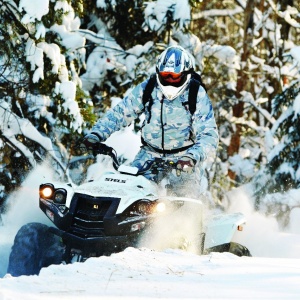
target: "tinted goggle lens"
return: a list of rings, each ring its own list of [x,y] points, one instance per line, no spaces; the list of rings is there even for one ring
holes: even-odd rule
[[[183,74],[181,73],[165,72],[159,72],[159,74],[162,78],[167,79],[167,78],[178,79],[181,77],[182,77]]]

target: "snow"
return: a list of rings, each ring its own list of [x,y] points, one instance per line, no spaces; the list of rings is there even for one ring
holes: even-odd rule
[[[146,7],[144,12],[145,18],[145,22],[144,27],[146,27],[145,24],[152,30],[160,30],[167,22],[166,16],[168,11],[172,13],[173,20],[178,21],[180,29],[184,27],[190,22],[190,6],[187,0],[158,0],[155,2],[146,2]]]
[[[76,130],[80,133],[82,130],[83,121],[75,98],[76,94],[76,85],[83,85],[78,77],[74,76],[73,81],[69,81],[69,71],[66,65],[66,57],[62,54],[59,46],[54,43],[40,42],[36,44],[31,38],[28,38],[26,44],[26,52],[25,50],[26,61],[30,63],[33,72],[32,79],[33,83],[37,83],[44,79],[44,60],[46,57],[50,59],[52,67],[52,73],[59,74],[59,80],[61,81],[56,83],[57,94],[61,94],[64,101],[62,105],[65,111],[69,111],[73,118],[70,127]],[[76,17],[72,6],[66,1],[55,1],[54,9],[63,11],[62,22],[60,25],[54,24],[50,29],[46,28],[42,22],[37,22],[35,38],[41,38],[45,37],[46,31],[51,30],[57,33],[61,39],[61,43],[66,49],[70,57],[75,56],[81,61],[85,61],[85,38],[75,31],[80,28],[80,19]],[[21,0],[19,4],[19,10],[26,12],[21,22],[25,24],[39,20],[49,12],[49,0]],[[70,61],[70,69],[75,65]]]
[[[3,137],[4,136],[24,154],[32,165],[35,166],[36,162],[33,155],[25,145],[16,139],[16,136],[21,134],[25,137],[35,141],[43,146],[45,150],[49,151],[50,155],[55,156],[53,151],[52,144],[49,138],[41,135],[41,134],[33,125],[29,120],[25,118],[21,118],[15,114],[11,113],[7,108],[8,106],[4,101],[0,101],[0,118],[8,121],[0,123],[0,129],[3,133]]]
[[[293,47],[290,52],[291,56],[300,63],[300,46],[295,46],[297,47]]]
[[[84,47],[85,43],[85,39],[79,36],[77,33],[71,32],[68,31],[65,25],[60,25],[56,24],[52,26],[51,27],[50,29],[57,33],[58,33],[62,40],[61,43],[66,49],[73,49],[80,48]]]
[[[187,25],[190,21],[190,17],[187,16],[190,16],[190,7],[188,1],[180,0],[182,1],[176,1],[176,4],[174,14],[174,20],[180,20],[179,24],[180,28],[182,28]],[[162,2],[166,2],[165,0]]]
[[[232,16],[236,14],[239,14],[243,12],[243,8],[238,6],[233,9],[212,9],[195,13],[193,15],[193,19],[209,18],[217,16]]]
[[[39,48],[42,49],[46,56],[50,59],[51,63],[52,67],[53,65],[52,72],[55,74],[57,74],[59,70],[61,64],[63,64],[62,58],[60,54],[60,49],[58,45],[53,43],[49,44],[45,42],[41,42],[37,44],[38,49]]]
[[[101,8],[106,9],[107,5],[105,0],[97,0],[97,7]],[[113,1],[110,1],[111,6],[115,6],[116,4],[115,0],[111,0]]]
[[[289,259],[240,258],[228,253],[221,254],[215,253],[205,256],[198,256],[177,250],[168,250],[161,252],[157,252],[146,249],[138,249],[128,248],[124,252],[115,254],[110,257],[92,258],[82,264],[78,263],[66,266],[53,266],[42,270],[40,276],[13,278],[8,277],[2,280],[2,300],[19,299],[27,300],[44,299],[103,299],[229,299],[296,299],[299,294],[300,265]]]
[[[295,116],[294,118],[300,114],[300,95],[297,95],[295,99],[293,104],[293,108]]]
[[[31,65],[31,69],[32,71],[35,70],[35,67],[43,67],[43,53],[42,49],[36,47],[35,42],[31,39],[29,38],[26,44],[26,52],[25,52],[27,63],[28,61]]]
[[[254,168],[253,163],[248,160],[240,155],[236,154],[229,159],[229,162],[233,165],[229,168],[239,176],[241,175],[247,178],[252,178],[255,172]]]
[[[19,10],[21,13],[23,9],[24,10],[26,14],[22,18],[21,22],[25,24],[32,22],[36,20],[41,20],[41,18],[49,12],[49,0],[21,0],[19,4]]]
[[[209,46],[207,50],[208,54],[206,55],[212,55],[219,59],[220,61],[224,61],[224,63],[228,63],[226,62],[232,63],[236,57],[236,51],[230,46],[226,46],[214,45],[210,47]]]
[[[41,95],[33,95],[28,93],[26,98],[26,102],[29,107],[30,107],[29,112],[33,112],[35,113],[35,117],[39,120],[40,116],[45,116],[43,117],[47,118],[50,123],[54,124],[55,120],[52,117],[52,113],[50,113],[47,111],[47,107],[49,106],[51,102],[50,97]]]
[[[291,17],[291,15],[298,15],[298,10],[296,8],[288,6],[287,10],[283,12],[280,12],[278,13],[280,17],[284,18],[285,21],[292,26],[298,28],[300,27],[300,25],[296,20]]]
[[[24,300],[47,299],[103,299],[149,299],[153,298],[172,299],[297,299],[300,292],[300,236],[299,223],[300,209],[295,208],[291,217],[290,231],[281,232],[275,218],[265,216],[253,210],[251,200],[247,198],[248,191],[236,189],[228,195],[230,200],[229,212],[244,212],[247,222],[242,236],[236,237],[236,241],[245,245],[251,250],[253,257],[238,257],[228,253],[215,253],[201,256],[175,249],[167,249],[160,251],[156,251],[149,248],[128,248],[123,252],[112,255],[108,257],[90,258],[84,263],[75,263],[71,265],[63,265],[51,266],[42,270],[39,276],[22,276],[15,279],[9,275],[5,275],[9,252],[16,232],[23,224],[34,221],[40,222],[50,225],[50,221],[39,210],[37,201],[38,185],[43,182],[53,181],[53,175],[46,164],[36,168],[26,180],[19,191],[11,195],[12,205],[8,211],[3,217],[3,225],[0,229],[1,240],[0,245],[0,276],[4,276],[0,281],[0,300],[20,299]],[[138,148],[139,140],[137,136],[132,134],[131,128],[126,128],[124,132],[115,134],[107,143],[117,148],[118,153],[130,153],[131,158]],[[121,135],[124,140],[120,142]],[[295,190],[294,197],[298,195]]]

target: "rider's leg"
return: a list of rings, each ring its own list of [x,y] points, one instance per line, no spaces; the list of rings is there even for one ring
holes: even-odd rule
[[[146,150],[145,147],[141,147],[140,151],[138,152],[133,161],[131,165],[138,168],[140,170],[146,167],[146,163],[153,160],[155,158],[154,153]],[[143,174],[143,176],[150,180],[156,181],[157,179],[157,174],[153,174],[150,170]]]
[[[206,178],[204,176],[204,171],[201,164],[197,164],[195,167],[194,172],[190,174],[183,172],[176,174],[176,172],[172,172],[169,177],[170,187],[171,185],[171,191],[178,196],[187,197],[198,199],[206,193],[208,187]]]

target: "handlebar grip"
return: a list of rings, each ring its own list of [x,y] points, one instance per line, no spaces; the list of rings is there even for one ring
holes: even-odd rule
[[[109,155],[112,154],[113,150],[113,148],[103,143],[95,143],[95,144],[93,151],[96,154],[105,154]]]

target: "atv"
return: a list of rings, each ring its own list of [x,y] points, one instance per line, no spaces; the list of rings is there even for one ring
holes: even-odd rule
[[[142,169],[123,165],[119,163],[115,150],[107,145],[100,143],[93,149],[94,155],[107,155],[111,157],[115,171],[105,172],[97,178],[79,185],[71,183],[45,183],[40,185],[39,192],[39,206],[55,226],[49,226],[39,223],[30,223],[22,226],[16,235],[9,259],[9,263],[7,272],[14,276],[39,274],[41,268],[54,264],[78,262],[83,262],[90,257],[96,257],[122,251],[128,247],[149,247],[159,250],[170,248],[179,248],[199,254],[207,254],[213,251],[218,252],[230,252],[240,256],[252,256],[247,248],[237,243],[232,242],[233,235],[242,228],[245,223],[245,219],[242,213],[210,215],[205,217],[205,207],[202,200],[179,196],[172,194],[172,186],[165,184],[166,174],[175,169],[176,164],[170,160],[160,158],[146,163]],[[153,173],[162,174],[158,183],[149,180],[143,175],[151,169]]]

